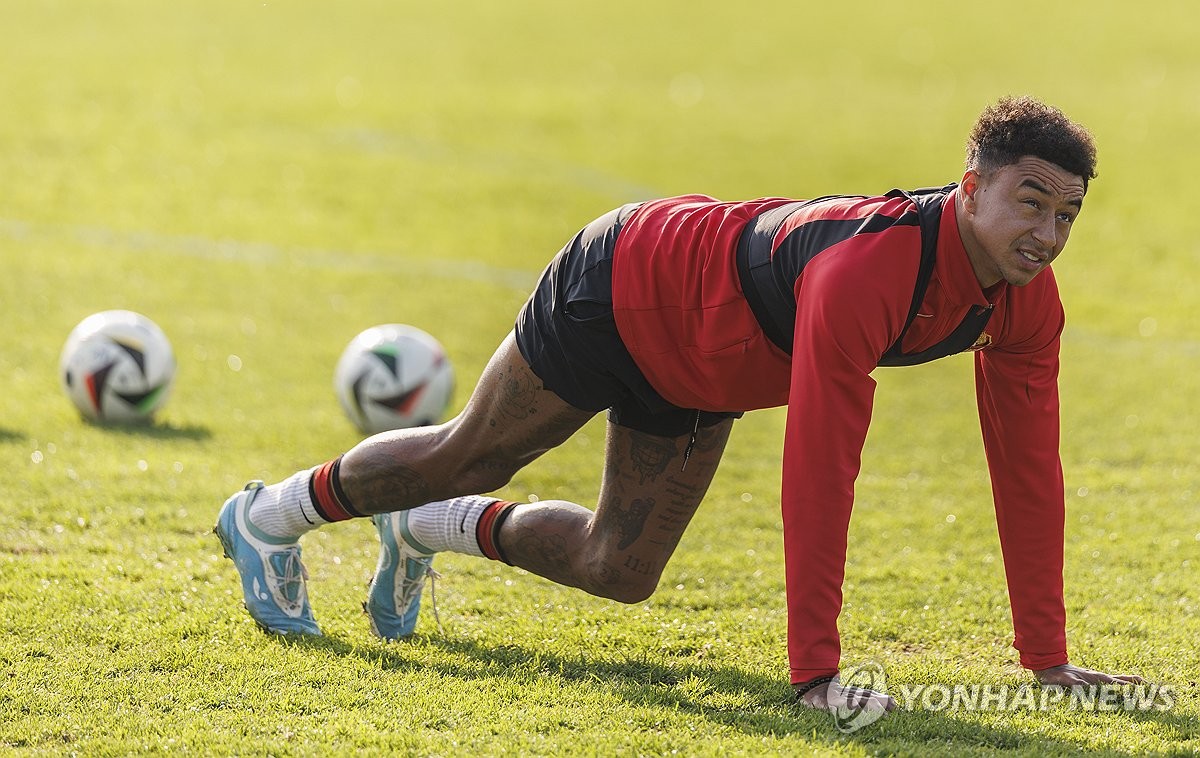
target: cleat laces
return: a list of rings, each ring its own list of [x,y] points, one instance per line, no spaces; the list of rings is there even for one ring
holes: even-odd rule
[[[290,605],[294,607],[302,604],[305,593],[305,586],[306,572],[301,561],[299,546],[294,546],[282,551],[274,553],[268,558],[279,581],[274,589],[278,595]]]

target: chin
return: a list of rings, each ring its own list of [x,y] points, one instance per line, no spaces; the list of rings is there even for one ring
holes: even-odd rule
[[[1007,283],[1013,286],[1022,287],[1031,283],[1044,270],[1044,268],[1032,273],[1024,272],[1017,272],[1008,274],[1004,278]]]

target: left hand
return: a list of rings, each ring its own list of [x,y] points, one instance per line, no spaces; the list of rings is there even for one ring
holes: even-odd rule
[[[1062,665],[1032,672],[1042,685],[1053,685],[1067,687],[1078,687],[1101,684],[1127,684],[1134,685],[1148,683],[1142,677],[1135,675],[1113,675],[1068,664]]]

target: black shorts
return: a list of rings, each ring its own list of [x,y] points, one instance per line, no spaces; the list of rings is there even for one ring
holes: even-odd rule
[[[608,408],[609,422],[653,435],[677,437],[743,414],[690,410],[670,404],[652,387],[634,361],[617,332],[612,306],[612,263],[616,240],[622,225],[639,204],[628,204],[606,214],[587,225],[557,254],[541,276],[535,290],[521,310],[516,323],[516,343],[523,357],[546,387],[574,407],[595,413]]]

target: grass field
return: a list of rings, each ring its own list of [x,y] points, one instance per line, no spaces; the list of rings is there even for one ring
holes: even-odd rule
[[[1200,468],[1196,466],[1200,361],[1194,281],[1200,258],[1192,179],[1200,173],[1200,71],[1192,3],[1168,0],[1134,12],[1125,3],[853,4],[630,2],[233,2],[229,0],[3,0],[0,12],[0,584],[0,752],[51,754],[499,755],[724,754],[946,755],[1199,752]],[[650,601],[630,608],[483,561],[449,555],[438,558],[440,631],[427,608],[411,643],[386,645],[372,637],[360,608],[377,549],[368,523],[341,524],[305,538],[311,593],[325,639],[291,643],[261,635],[242,610],[235,573],[210,531],[220,502],[248,479],[276,480],[342,452],[358,441],[331,392],[332,367],[347,341],[366,326],[396,321],[420,325],[443,340],[458,371],[460,406],[548,257],[582,224],[623,201],[695,191],[726,198],[884,191],[957,180],[966,129],[984,105],[1013,92],[1039,95],[1091,127],[1100,146],[1100,175],[1057,273],[1068,310],[1063,369],[1063,457],[1068,491],[1067,598],[1073,661],[1176,685],[1175,708],[1161,713],[903,711],[851,735],[788,702],[778,484],[783,413],[763,411],[742,419],[710,495]],[[882,371],[852,529],[842,633],[846,662],[880,662],[893,684],[1029,682],[1017,664],[967,358]],[[57,354],[75,322],[110,307],[143,311],[170,334],[180,361],[175,393],[155,427],[124,430],[85,425],[58,389]],[[604,426],[599,420],[515,479],[504,497],[595,499]]]

